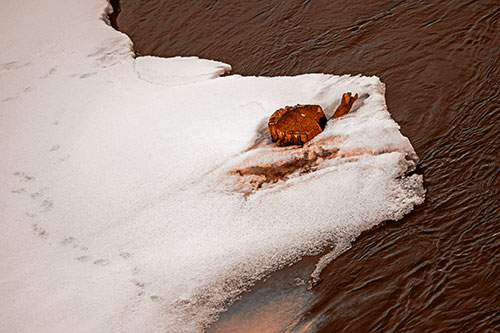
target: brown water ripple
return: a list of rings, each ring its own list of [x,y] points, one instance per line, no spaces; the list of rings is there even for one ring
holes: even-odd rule
[[[422,161],[419,169],[424,172],[427,201],[400,222],[388,222],[359,236],[351,249],[331,263],[321,274],[325,281],[313,290],[315,296],[299,323],[319,332],[410,331],[455,332],[500,332],[500,214],[499,210],[500,166],[500,2],[491,0],[481,1],[438,0],[426,1],[295,1],[279,2],[263,0],[247,1],[143,1],[121,0],[122,11],[118,19],[119,28],[131,37],[138,53],[165,56],[192,55],[229,62],[235,72],[246,75],[293,75],[312,72],[377,75],[386,83],[388,107],[393,117],[401,126],[402,133],[409,137]]]

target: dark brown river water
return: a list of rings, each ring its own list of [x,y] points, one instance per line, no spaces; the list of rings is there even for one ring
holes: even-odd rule
[[[121,10],[116,22],[119,29],[130,36],[139,55],[196,56],[230,63],[237,74],[277,76],[319,72],[323,73],[377,75],[386,84],[388,108],[394,119],[400,124],[402,133],[410,139],[421,160],[419,170],[424,176],[428,199],[401,221],[385,223],[361,235],[349,250],[331,263],[322,273],[323,282],[308,293],[292,326],[273,319],[273,309],[278,312],[287,295],[295,292],[287,283],[288,277],[299,271],[309,274],[311,264],[299,263],[294,273],[278,272],[246,294],[211,328],[216,331],[275,331],[298,330],[325,332],[360,332],[371,331],[394,332],[500,332],[500,152],[500,2],[496,0],[474,1],[443,0],[423,1],[309,1],[229,0],[214,1],[156,0],[120,0]],[[273,325],[259,326],[269,316]],[[259,309],[271,309],[271,313],[257,314]],[[271,296],[276,289],[281,290],[278,296]]]

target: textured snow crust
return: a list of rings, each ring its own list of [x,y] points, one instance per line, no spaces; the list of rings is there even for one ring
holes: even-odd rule
[[[106,25],[101,18],[106,1],[49,0],[41,2],[25,0],[0,3],[0,42],[5,47],[0,54],[0,277],[0,321],[6,331],[77,331],[164,332],[199,331],[256,279],[334,243],[344,248],[361,232],[387,219],[399,220],[425,198],[421,175],[405,175],[414,169],[417,159],[409,140],[402,135],[387,110],[384,95],[385,87],[377,77],[312,74],[290,77],[243,77],[236,75],[217,77],[230,69],[230,65],[194,58],[163,59],[150,57],[134,59],[129,38]],[[276,148],[269,141],[265,126],[268,117],[277,109],[289,104],[320,104],[330,116],[347,90],[362,96],[349,115],[328,124],[325,131],[304,147]],[[299,166],[280,180],[270,180],[261,174],[244,175],[235,171],[255,167],[265,172],[287,164]]]

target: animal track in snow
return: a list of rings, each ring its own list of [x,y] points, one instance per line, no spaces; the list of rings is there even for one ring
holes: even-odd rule
[[[51,152],[59,150],[61,147],[60,145],[54,145],[54,147],[53,145],[49,151]]]
[[[36,179],[32,176],[28,175],[23,172],[21,172],[18,171],[13,173],[13,175],[17,177],[21,182],[32,182]]]
[[[94,264],[102,266],[108,266],[106,265],[110,264],[110,260],[106,259],[98,259],[94,261]]]

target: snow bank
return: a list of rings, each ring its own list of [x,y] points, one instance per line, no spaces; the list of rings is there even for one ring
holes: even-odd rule
[[[224,309],[225,304],[266,273],[298,260],[302,255],[315,252],[331,242],[342,244],[383,220],[400,218],[423,200],[422,178],[418,175],[404,176],[415,167],[416,156],[409,140],[400,134],[398,125],[391,119],[384,101],[384,85],[375,77],[314,74],[279,78],[228,76],[216,78],[229,69],[228,65],[192,58],[184,59],[134,58],[129,38],[100,21],[105,1],[50,0],[42,2],[26,1],[0,3],[0,41],[4,48],[0,56],[0,227],[0,322],[8,331],[198,331]],[[333,112],[345,90],[362,94],[349,115],[329,124],[324,132],[303,148],[277,148],[270,144],[264,124],[273,111],[285,105],[313,103],[322,105],[328,114]],[[277,169],[287,167],[291,170],[282,178],[268,177]]]

